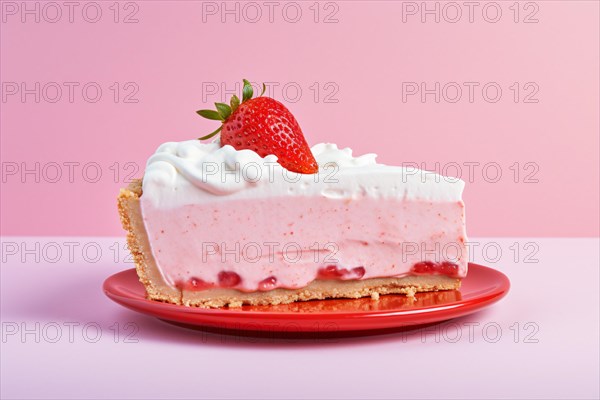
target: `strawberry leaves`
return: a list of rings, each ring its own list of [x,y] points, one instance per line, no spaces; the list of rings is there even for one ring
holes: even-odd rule
[[[199,110],[195,112],[199,115],[210,120],[217,120],[224,123],[238,108],[240,104],[252,98],[255,93],[251,84],[247,79],[243,79],[242,102],[237,95],[233,95],[230,101],[230,105],[223,103],[215,103],[216,110]],[[222,126],[215,131],[205,136],[199,138],[199,140],[204,140],[212,138],[222,130]],[[265,92],[266,86],[263,82],[262,90],[261,97]]]
[[[240,105],[240,101],[237,95],[233,95],[230,102],[231,106],[232,112],[235,112],[239,106]]]
[[[223,121],[227,119],[231,114],[232,112],[232,108],[228,105],[224,103],[215,103],[216,108],[218,113]]]
[[[232,108],[228,105],[223,103],[214,103],[218,111],[210,110],[198,110],[196,113],[203,117],[212,120],[218,120],[223,122],[230,116],[232,112]],[[199,140],[206,140],[211,138],[218,134],[222,130],[223,124],[218,129],[211,133],[205,136],[199,138]]]
[[[252,98],[253,94],[253,88],[249,81],[245,79],[243,79],[243,83],[244,83],[242,91],[243,96],[242,103]]]
[[[198,114],[203,117],[212,120],[222,120],[222,119],[218,112],[213,110],[198,110],[197,113]]]

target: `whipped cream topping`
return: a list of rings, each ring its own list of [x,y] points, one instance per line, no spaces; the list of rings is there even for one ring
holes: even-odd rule
[[[278,196],[322,196],[331,198],[354,199],[367,196],[373,198],[399,198],[428,201],[461,201],[464,184],[463,180],[443,176],[411,167],[389,166],[377,163],[375,153],[354,157],[350,148],[339,149],[336,144],[324,143],[314,145],[311,150],[320,168],[318,173],[310,175],[291,172],[285,169],[278,163],[276,155],[260,156],[252,150],[237,150],[230,145],[221,146],[220,142],[204,143],[197,140],[162,144],[148,160],[143,181],[143,197],[155,207],[172,208],[184,205],[212,202],[219,196],[219,201]]]

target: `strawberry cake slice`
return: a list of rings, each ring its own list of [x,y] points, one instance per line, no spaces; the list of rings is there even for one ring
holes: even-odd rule
[[[211,137],[220,132],[220,139],[206,144],[198,140],[165,143],[149,158],[143,179],[135,181],[120,193],[118,202],[122,225],[128,232],[128,244],[135,260],[137,272],[150,299],[191,306],[206,307],[277,304],[316,299],[373,297],[391,293],[413,294],[419,292],[458,289],[467,269],[464,205],[462,201],[463,181],[419,170],[378,164],[373,153],[354,158],[350,149],[340,149],[334,144],[318,144],[309,148],[296,120],[282,104],[267,97],[252,98],[251,85],[245,80],[242,102],[235,95],[230,104],[216,103],[217,111],[200,110],[200,116],[222,121],[222,125]]]

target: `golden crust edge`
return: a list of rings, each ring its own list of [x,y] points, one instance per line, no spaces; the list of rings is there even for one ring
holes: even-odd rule
[[[144,285],[149,299],[167,302],[175,304],[182,304],[182,298],[181,291],[174,289],[167,290],[167,292],[156,286],[155,282],[160,282],[163,287],[168,287],[162,278],[151,253],[148,238],[143,225],[143,220],[141,216],[141,205],[140,198],[142,194],[142,179],[135,179],[125,188],[120,189],[117,200],[120,219],[122,227],[127,233],[126,241],[134,262],[137,274],[141,283]]]

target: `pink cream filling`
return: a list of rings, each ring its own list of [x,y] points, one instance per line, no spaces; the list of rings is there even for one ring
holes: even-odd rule
[[[174,209],[156,208],[142,197],[142,211],[154,258],[166,282],[172,286],[193,290],[200,290],[211,287],[226,287],[246,291],[269,290],[277,288],[301,288],[316,279],[362,279],[420,274],[444,274],[461,278],[466,275],[468,255],[465,243],[464,206],[463,202],[437,202],[363,198],[354,200],[319,197],[294,197],[259,199],[249,201],[233,200],[210,204],[188,205]]]

